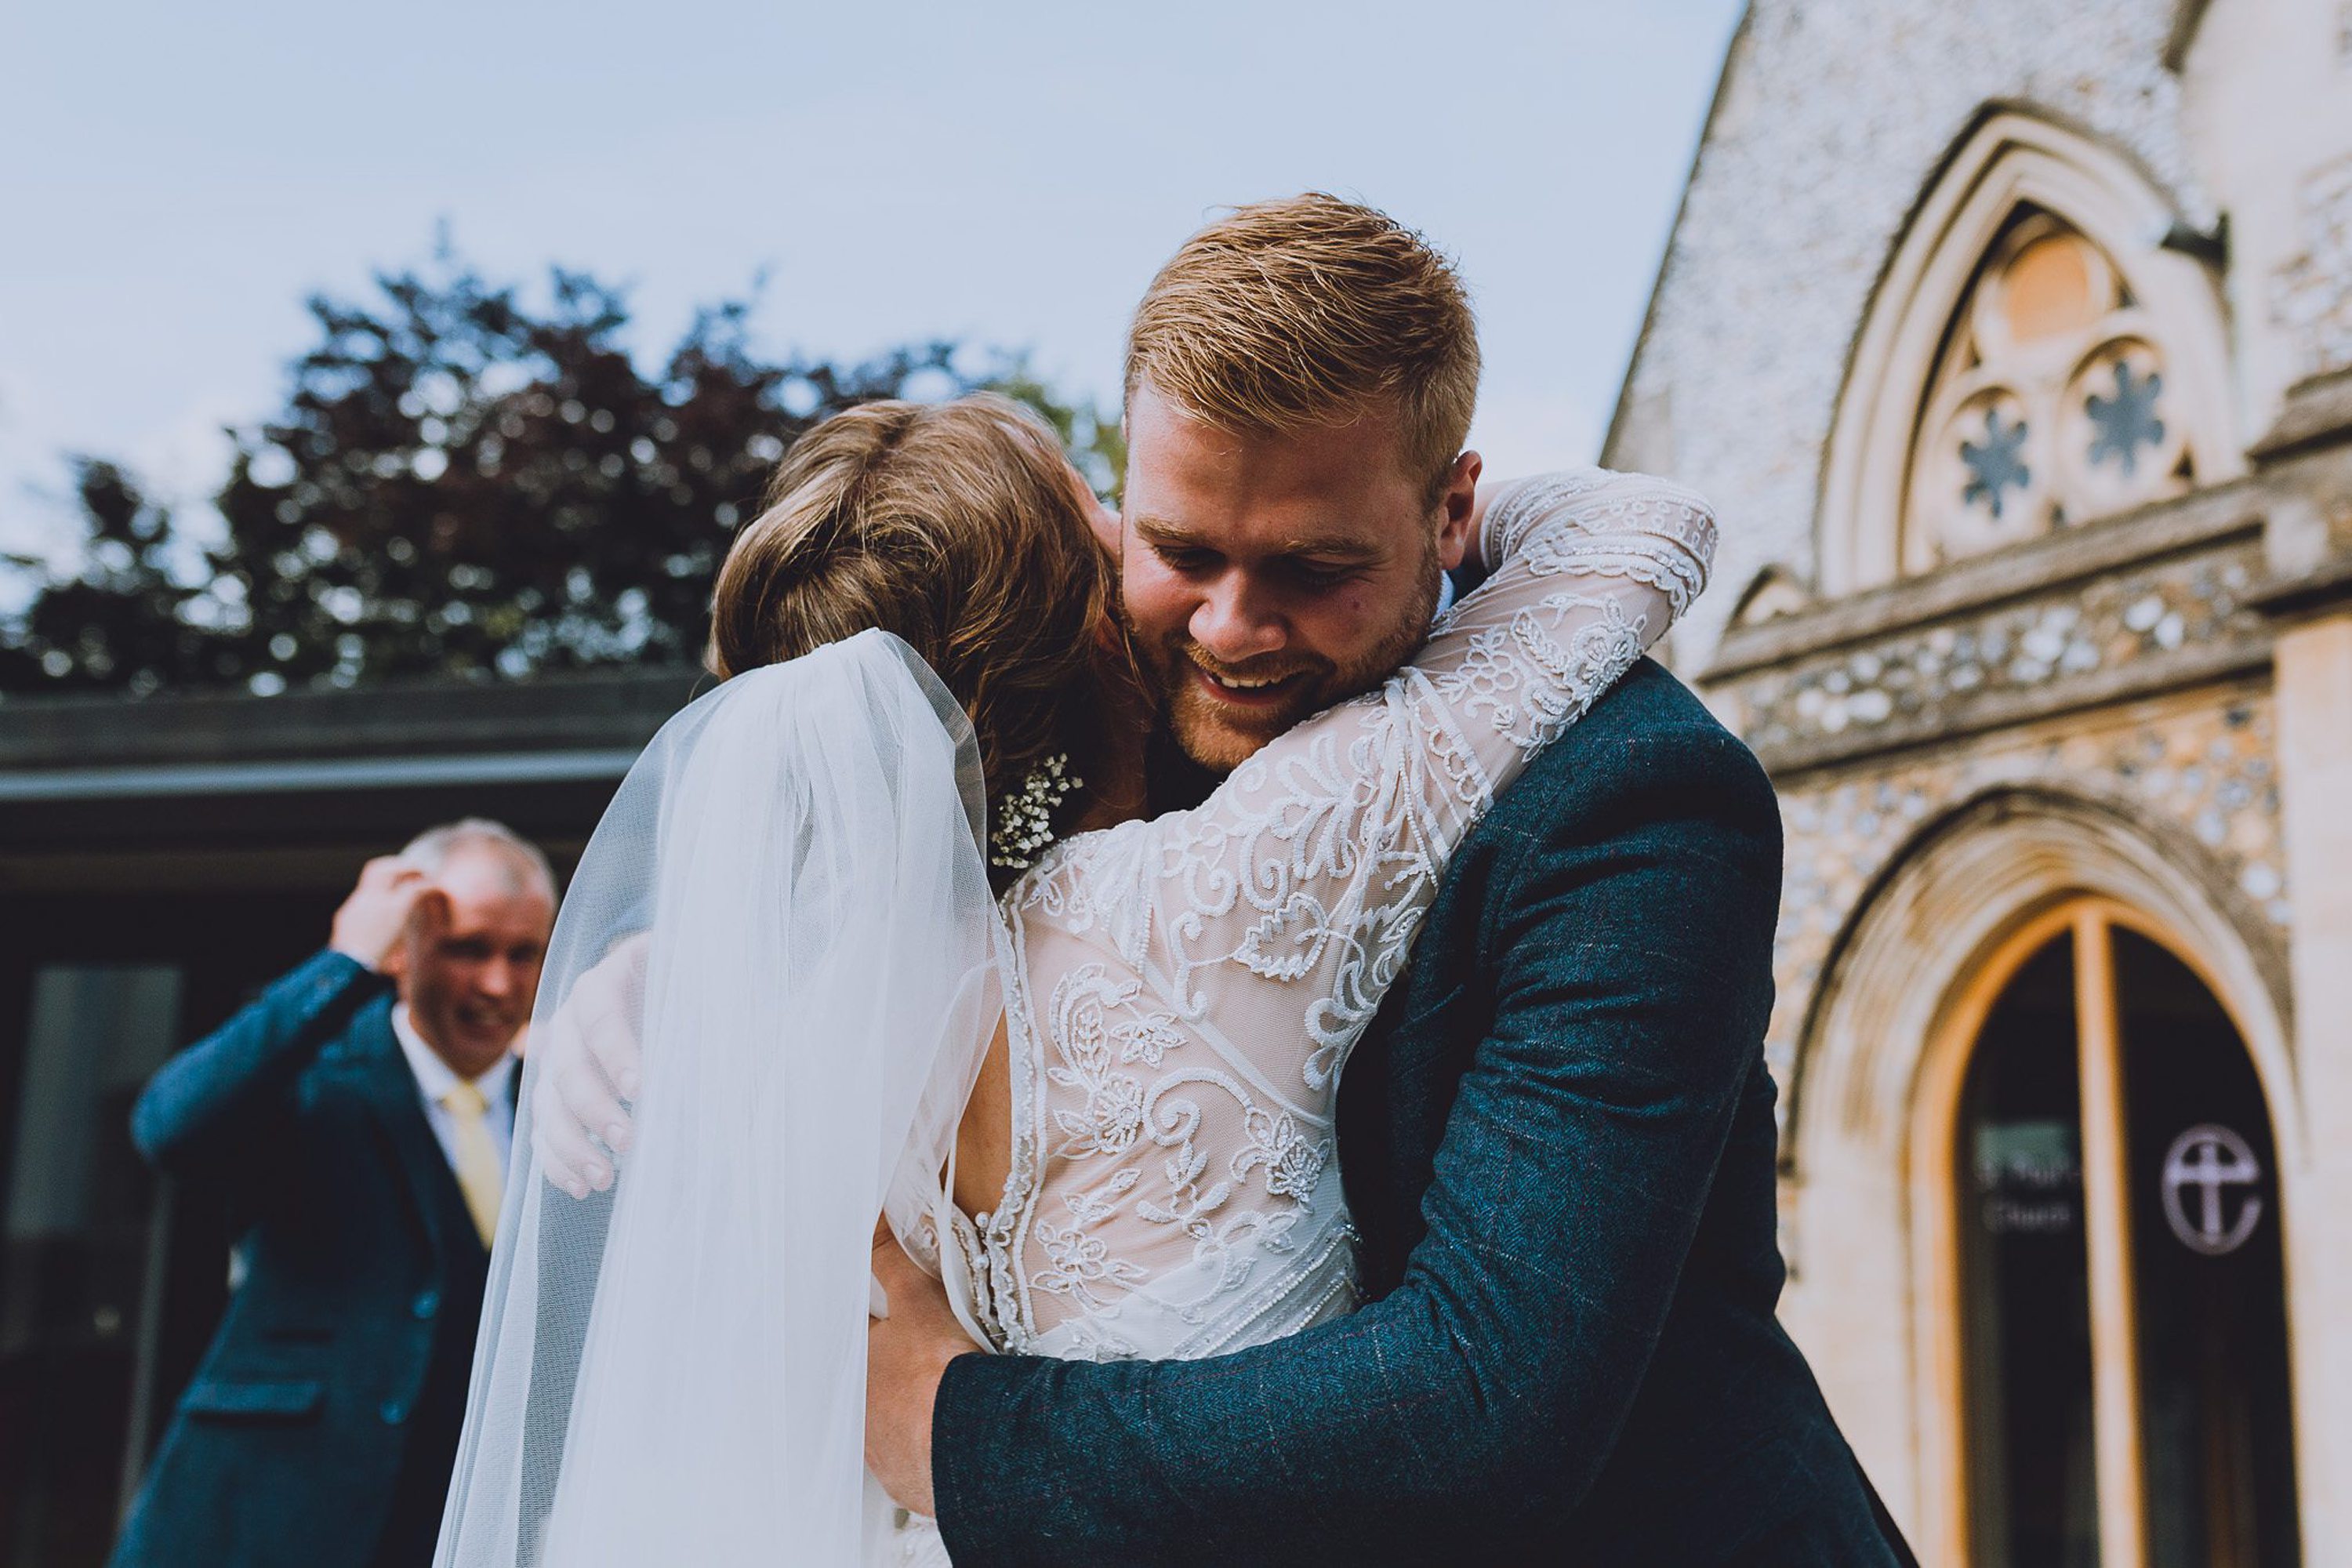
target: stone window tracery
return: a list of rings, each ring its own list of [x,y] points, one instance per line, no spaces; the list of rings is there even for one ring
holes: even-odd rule
[[[1923,404],[1914,443],[1902,542],[1902,569],[1916,573],[2180,492],[2197,478],[2189,426],[2167,384],[2172,367],[2164,324],[2146,309],[2106,255],[2081,232],[2048,213],[2026,207],[1996,237],[1956,310]]]

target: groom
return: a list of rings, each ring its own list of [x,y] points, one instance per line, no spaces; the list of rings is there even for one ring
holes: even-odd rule
[[[1292,1338],[1208,1362],[1086,1363],[974,1353],[934,1284],[886,1245],[875,1256],[893,1311],[870,1330],[868,1463],[903,1505],[937,1515],[957,1564],[1556,1562],[1609,1564],[1877,1564],[1909,1561],[1774,1313],[1784,1271],[1775,1246],[1773,1087],[1760,1058],[1781,856],[1775,795],[1754,759],[1662,668],[1644,661],[1528,769],[1458,851],[1406,973],[1351,1060],[1339,1104],[1339,1162],[1360,1240],[1361,1310]],[[1169,737],[1203,778],[1232,770],[1299,718],[1388,677],[1419,645],[1462,548],[1480,459],[1463,450],[1479,371],[1473,318],[1452,270],[1414,236],[1369,208],[1312,195],[1242,209],[1192,238],[1157,277],[1135,316],[1127,366],[1128,480],[1117,545],[1133,641],[1162,690]]]

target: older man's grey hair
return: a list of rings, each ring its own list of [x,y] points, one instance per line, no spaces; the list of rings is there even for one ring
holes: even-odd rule
[[[430,876],[438,876],[452,858],[466,852],[487,851],[509,868],[512,892],[541,892],[552,905],[557,900],[557,884],[551,864],[539,847],[501,823],[485,818],[470,817],[428,828],[415,837],[401,851],[401,858]]]

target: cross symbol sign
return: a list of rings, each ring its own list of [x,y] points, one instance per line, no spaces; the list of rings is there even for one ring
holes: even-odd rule
[[[2225,1256],[2244,1244],[2260,1220],[2263,1205],[2260,1194],[2249,1195],[2232,1222],[2225,1216],[2224,1190],[2252,1185],[2261,1180],[2262,1169],[2249,1143],[2232,1130],[2217,1124],[2199,1124],[2181,1133],[2168,1151],[2163,1170],[2162,1199],[2166,1216],[2176,1237],[2193,1250],[2209,1257]],[[2187,1199],[2190,1189],[2196,1189],[2197,1217],[2190,1219]]]

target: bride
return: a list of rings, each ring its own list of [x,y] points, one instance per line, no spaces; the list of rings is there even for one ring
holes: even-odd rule
[[[1343,1064],[1402,966],[1452,849],[1532,757],[1632,666],[1703,586],[1715,531],[1703,503],[1662,481],[1592,469],[1479,489],[1467,565],[1486,574],[1402,669],[1269,742],[1193,809],[1143,816],[1151,709],[1121,634],[1104,514],[1046,430],[1003,399],[870,404],[825,422],[787,455],[763,514],[736,540],[715,593],[711,663],[724,683],[671,721],[629,774],[583,858],[549,954],[517,1142],[529,1169],[510,1181],[438,1564],[945,1562],[935,1532],[893,1510],[861,1471],[865,1316],[886,1310],[866,1264],[877,1211],[985,1347],[1072,1358],[1204,1357],[1289,1334],[1354,1306],[1351,1234],[1332,1151],[1332,1112]]]

